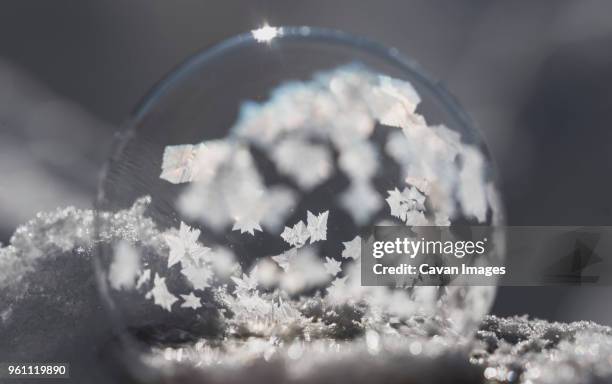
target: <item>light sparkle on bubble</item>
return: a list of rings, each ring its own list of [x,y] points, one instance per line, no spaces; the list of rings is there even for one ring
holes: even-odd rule
[[[271,26],[265,23],[263,26],[257,29],[251,31],[253,38],[258,42],[269,42],[282,33],[282,29],[280,28]]]

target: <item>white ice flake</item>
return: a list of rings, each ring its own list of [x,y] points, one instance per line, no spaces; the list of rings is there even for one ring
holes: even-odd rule
[[[240,272],[241,269],[239,264],[236,261],[236,257],[234,253],[229,249],[224,247],[220,247],[214,249],[209,255],[208,261],[210,262],[217,278],[226,279],[233,275]]]
[[[231,223],[231,219],[225,201],[224,191],[216,186],[209,183],[200,182],[196,182],[189,185],[183,193],[178,197],[177,206],[179,212],[187,218],[193,220],[197,220],[215,231],[219,232]]]
[[[346,259],[351,258],[355,260],[359,259],[361,255],[361,236],[357,236],[352,240],[347,242],[343,242],[344,248],[342,252],[342,257]]]
[[[425,195],[429,195],[431,192],[431,183],[426,179],[422,177],[415,177],[408,175],[405,179],[406,183],[415,187]]]
[[[285,139],[274,149],[273,158],[279,171],[294,179],[299,186],[305,190],[310,190],[323,182],[329,178],[333,170],[332,159],[329,149],[323,145],[313,144],[306,141],[295,139]]]
[[[146,283],[150,280],[151,276],[151,270],[149,269],[144,269],[140,274],[138,280],[136,284],[136,288],[138,289],[140,288]]]
[[[236,277],[231,278],[236,285],[235,292],[238,293],[242,293],[251,291],[255,290],[258,284],[257,277],[258,269],[256,265],[250,272],[249,275],[243,273],[242,278]]]
[[[310,236],[310,233],[307,227],[302,220],[300,221],[292,227],[285,227],[284,231],[281,233],[281,237],[290,245],[298,248],[303,246],[307,241]]]
[[[374,189],[369,181],[357,181],[359,182],[354,182],[344,191],[340,197],[340,204],[352,217],[355,222],[359,225],[364,225],[371,219],[374,214],[380,210],[383,204],[378,192]]]
[[[198,243],[198,239],[200,235],[200,230],[192,228],[183,222],[181,222],[178,234],[174,231],[170,231],[163,234],[163,238],[169,248],[168,267],[169,268],[178,263],[183,262],[186,257],[196,260],[202,258],[210,249]]]
[[[122,240],[114,247],[114,258],[109,269],[109,280],[111,287],[118,290],[121,289],[133,289],[136,278],[139,274],[140,268],[140,256],[138,252],[129,242]]]
[[[408,220],[408,216],[414,216],[413,211],[423,211],[425,207],[424,206],[425,196],[419,192],[416,188],[407,187],[401,192],[396,188],[393,190],[388,191],[389,196],[386,200],[390,208],[390,214],[406,222]]]
[[[227,153],[222,157],[223,162],[216,164],[216,170],[206,177],[202,177],[195,183],[189,186],[177,202],[180,212],[188,218],[200,220],[204,224],[219,232],[225,229],[228,224],[233,223],[232,229],[253,235],[255,231],[262,231],[260,223],[269,204],[266,198],[265,187],[248,148],[241,146],[226,144]],[[215,144],[214,148],[219,145]]]
[[[297,203],[297,198],[295,193],[288,188],[278,186],[270,188],[265,192],[266,204],[265,212],[262,219],[262,225],[268,230],[277,233],[282,227],[283,223],[294,209]]]
[[[210,286],[213,277],[213,273],[211,269],[207,265],[189,264],[182,268],[181,272],[189,281],[192,285],[194,289],[198,290],[202,290]]]
[[[348,276],[343,277],[334,279],[329,287],[327,287],[327,293],[332,302],[337,302],[344,301],[347,296],[347,288],[346,283]]]
[[[311,212],[307,210],[307,229],[310,235],[310,244],[320,240],[327,240],[327,222],[329,214],[329,211],[322,212],[316,216]]]
[[[262,258],[257,261],[256,266],[257,268],[254,276],[257,280],[258,284],[265,289],[272,288],[278,283],[279,276],[280,272],[278,267],[276,263],[270,258]]]
[[[281,277],[280,285],[281,289],[290,294],[296,294],[306,289],[315,287],[327,282],[329,280],[329,276],[323,264],[319,258],[315,250],[309,246],[296,251],[294,255],[289,258],[289,266],[285,272]]]
[[[175,184],[194,181],[198,171],[196,164],[197,164],[197,152],[199,151],[200,145],[178,145],[174,146],[168,146],[164,149],[161,178]]]
[[[369,141],[360,141],[342,150],[339,159],[339,168],[343,171],[353,180],[369,180],[377,171],[379,162],[378,153],[375,147]]]
[[[226,161],[232,149],[229,143],[219,140],[214,140],[195,145],[184,145],[168,146],[165,148],[163,157],[161,178],[175,184],[196,181],[208,181],[214,177],[220,165]]]
[[[407,208],[404,204],[404,200],[401,193],[396,188],[393,190],[388,192],[389,196],[386,200],[390,208],[391,215],[405,220],[405,213],[411,208]]]
[[[154,281],[154,287],[146,296],[147,299],[153,298],[155,304],[160,306],[170,312],[172,305],[179,299],[169,292],[165,282],[166,279],[161,277],[157,274],[155,274]]]
[[[373,95],[376,100],[369,105],[373,109],[376,116],[382,124],[395,127],[403,127],[406,121],[414,112],[421,99],[410,83],[386,76],[379,75],[379,86],[373,88]]]
[[[292,258],[296,256],[297,252],[297,248],[291,248],[290,250],[286,251],[280,255],[272,256],[272,260],[274,260],[279,266],[279,267],[285,271],[288,271],[290,267],[290,263]]]
[[[255,219],[251,217],[247,217],[239,216],[235,220],[232,230],[236,231],[240,231],[242,233],[248,233],[254,235],[256,230],[259,231],[263,231],[259,223],[259,219]]]
[[[201,299],[198,297],[192,292],[190,292],[189,295],[180,295],[184,301],[181,305],[181,308],[187,308],[196,309],[201,307]]]
[[[365,142],[373,132],[375,126],[374,121],[370,115],[364,111],[351,111],[351,113],[339,113],[332,117],[334,122],[333,126],[325,125],[324,133],[328,135],[330,139],[339,150],[343,151],[358,143]]]
[[[326,257],[326,262],[324,266],[326,270],[330,275],[335,276],[341,271],[341,262],[328,257]]]
[[[233,230],[240,230],[241,233],[249,233],[253,236],[255,230],[262,231],[260,224],[266,209],[265,187],[255,165],[254,159],[247,148],[241,147],[233,154],[231,166],[228,170],[218,182],[222,189],[222,193],[231,218],[234,220]]]

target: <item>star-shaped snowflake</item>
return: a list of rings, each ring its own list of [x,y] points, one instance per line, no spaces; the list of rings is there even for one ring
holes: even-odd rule
[[[235,292],[238,293],[251,291],[255,290],[258,284],[257,277],[257,265],[250,271],[249,275],[243,273],[242,278],[236,277],[231,278],[236,285]]]
[[[158,274],[155,274],[154,281],[154,286],[152,290],[145,296],[148,299],[152,297],[155,304],[160,306],[170,312],[172,305],[179,299],[169,292],[165,282],[165,278],[161,278]]]
[[[177,235],[175,232],[168,232],[163,234],[163,238],[169,248],[168,267],[169,268],[178,263],[184,261],[186,257],[190,257],[195,261],[200,260],[206,253],[210,251],[210,248],[205,247],[198,243],[198,239],[200,235],[200,230],[192,228],[183,222],[182,221]]]
[[[419,192],[416,188],[412,187],[412,188],[407,187],[401,193],[396,187],[394,190],[388,191],[389,196],[386,200],[390,208],[390,214],[404,221],[407,221],[409,213],[413,211],[423,211],[425,207],[424,206],[425,196]],[[414,217],[413,213],[410,217]]]
[[[196,309],[201,307],[201,299],[198,297],[192,292],[188,295],[180,295],[184,301],[181,305],[182,308],[189,308]]]
[[[237,218],[232,228],[232,230],[241,232],[241,234],[246,233],[250,233],[248,234],[254,235],[256,230],[258,231],[262,231],[261,224],[260,226],[259,220],[248,218]]]
[[[310,235],[310,244],[320,240],[326,240],[327,236],[327,222],[329,214],[329,211],[326,211],[315,216],[311,211],[307,211],[307,229]]]
[[[292,246],[298,247],[302,247],[307,241],[310,236],[310,232],[309,232],[307,227],[303,221],[300,221],[292,227],[286,227],[281,235],[281,236],[286,242]]]
[[[212,271],[208,266],[201,266],[190,264],[183,268],[182,268],[181,272],[189,281],[192,285],[194,289],[198,290],[202,290],[210,286],[211,281],[213,276]]]
[[[326,257],[326,262],[324,265],[326,272],[333,276],[336,276],[341,270],[341,262],[328,257]]]
[[[232,190],[226,194],[227,201],[231,215],[234,220],[234,224],[231,230],[238,230],[242,233],[247,233],[254,235],[254,231],[263,231],[260,223],[267,207],[267,202],[264,193],[264,188],[258,178],[253,173],[258,172],[250,167],[235,175],[239,179],[232,182],[235,186]],[[248,175],[243,175],[245,171]]]
[[[348,242],[343,242],[344,248],[342,253],[342,257],[347,259],[351,258],[355,260],[359,259],[361,255],[361,237],[357,235],[354,239]]]

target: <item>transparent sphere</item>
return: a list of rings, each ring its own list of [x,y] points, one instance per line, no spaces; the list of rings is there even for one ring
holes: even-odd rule
[[[495,286],[441,286],[365,287],[361,285],[360,256],[361,239],[368,239],[375,225],[444,226],[460,223],[501,224],[501,215],[488,157],[478,134],[457,104],[413,63],[392,49],[338,32],[301,27],[263,28],[224,42],[192,57],[158,84],[135,111],[117,142],[104,172],[98,196],[99,280],[115,322],[134,344],[145,349],[151,362],[156,352],[179,345],[193,345],[191,359],[202,362],[245,361],[259,354],[266,358],[290,350],[294,342],[366,340],[368,347],[373,333],[414,337],[425,335],[425,325],[468,336],[488,310],[495,294]],[[261,340],[266,347],[253,349],[254,340]],[[491,256],[500,261],[502,251]]]

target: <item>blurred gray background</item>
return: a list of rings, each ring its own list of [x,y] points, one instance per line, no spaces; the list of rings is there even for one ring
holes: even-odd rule
[[[279,1],[131,0],[127,1],[7,0],[0,2],[0,241],[6,243],[15,227],[40,211],[68,205],[89,207],[95,193],[97,173],[108,152],[113,134],[147,90],[184,58],[223,39],[264,25],[313,25],[345,30],[399,48],[403,53],[417,60],[458,98],[482,132],[497,163],[509,221],[513,225],[612,225],[612,129],[612,2],[603,0],[507,1],[464,0],[376,1],[337,0]],[[612,290],[574,287],[558,288],[501,288],[493,312],[501,315],[522,314],[562,321],[589,319],[612,325],[612,306],[607,304]]]

